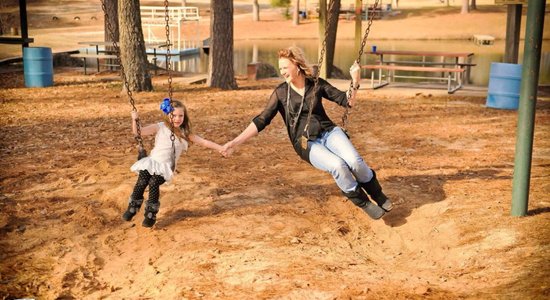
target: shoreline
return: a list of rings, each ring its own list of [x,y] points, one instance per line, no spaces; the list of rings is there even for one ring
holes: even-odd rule
[[[497,41],[505,40],[506,33],[506,8],[493,5],[478,5],[478,9],[466,15],[461,15],[457,6],[445,7],[395,8],[391,15],[374,21],[369,36],[369,40],[386,41],[471,41],[475,34],[491,35]],[[36,39],[31,46],[51,47],[54,53],[82,48],[76,43],[80,40],[104,40],[103,17],[96,4],[75,0],[75,9],[70,11],[56,12],[55,6],[46,4],[28,4],[29,20],[29,37]],[[297,26],[292,26],[292,20],[285,18],[278,8],[265,8],[260,10],[260,21],[253,21],[251,12],[243,12],[241,7],[241,13],[233,16],[233,31],[234,41],[297,40],[295,39],[310,40],[318,39],[318,19],[305,19]],[[198,23],[188,23],[182,27],[182,34],[203,40],[210,36],[210,20],[208,15],[203,15]],[[355,40],[355,20],[339,18],[337,40]],[[13,57],[21,54],[20,45],[0,45],[0,58]],[[526,17],[523,13],[519,39],[524,40]],[[544,30],[543,40],[550,40],[550,30]],[[550,18],[545,18],[545,27],[550,28]],[[369,21],[362,20],[362,32]],[[59,16],[57,21],[52,21],[52,16]],[[75,16],[79,16],[79,21],[74,20]],[[245,5],[235,3],[236,7]],[[404,27],[408,30],[398,30]]]

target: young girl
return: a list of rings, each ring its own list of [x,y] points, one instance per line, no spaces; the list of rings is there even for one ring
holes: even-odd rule
[[[182,152],[187,150],[189,141],[202,146],[216,150],[221,151],[222,147],[217,144],[192,133],[190,121],[186,108],[180,101],[174,100],[170,106],[170,99],[164,99],[161,108],[165,114],[164,121],[141,128],[141,135],[144,136],[155,134],[155,144],[149,156],[141,159],[131,166],[131,170],[139,174],[132,194],[129,199],[128,207],[122,217],[125,221],[131,221],[140,208],[144,199],[144,192],[147,186],[149,186],[149,198],[145,206],[144,219],[142,225],[145,227],[151,227],[155,224],[160,205],[159,198],[159,189],[160,185],[171,180],[173,176],[172,164],[176,163]],[[132,110],[132,125],[133,133],[137,135],[137,125],[138,113]],[[173,128],[175,152],[175,158],[172,158],[174,151],[171,138],[172,135],[171,128]],[[170,126],[170,111],[172,114],[172,126]]]

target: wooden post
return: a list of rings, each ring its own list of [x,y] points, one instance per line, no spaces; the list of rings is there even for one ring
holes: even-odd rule
[[[19,0],[20,14],[21,31],[21,35],[22,39],[28,39],[28,30],[27,15],[26,4],[26,0]],[[23,44],[22,42],[22,48],[28,47],[29,43],[28,42],[24,42]]]
[[[361,46],[362,40],[362,0],[355,0],[355,48],[358,53],[359,51]]]
[[[518,61],[519,43],[521,23],[522,11],[522,4],[507,4],[507,14],[506,35],[505,46],[504,63],[512,63],[516,64]]]

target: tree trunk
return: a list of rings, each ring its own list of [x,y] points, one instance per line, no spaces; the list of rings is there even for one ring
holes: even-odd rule
[[[124,68],[126,77],[130,90],[135,91],[152,91],[152,86],[151,79],[147,69],[148,63],[145,48],[144,40],[141,23],[139,0],[120,0],[118,3],[120,35],[120,49],[121,61]]]
[[[105,7],[104,15],[105,13],[104,28],[105,28],[104,39],[105,42],[119,42],[119,37],[118,14],[118,0],[103,0]],[[106,46],[105,50],[112,54],[115,50],[114,47]],[[113,65],[117,63],[117,59],[108,59],[107,62],[108,64]]]
[[[462,0],[462,3],[461,14],[468,14],[469,12],[469,0]]]
[[[331,8],[329,6],[328,17],[332,22],[327,22],[329,27],[327,29],[328,31],[326,47],[327,73],[327,79],[332,72],[333,68],[333,64],[335,52],[335,48],[337,32],[338,22],[338,18],[341,5],[341,0],[332,0],[333,4]]]
[[[211,21],[210,25],[211,39],[209,59],[209,73],[207,82],[207,86],[220,88],[226,90],[238,88],[234,74],[233,61],[233,4],[232,0],[216,0],[211,2]]]
[[[355,48],[357,52],[359,51],[362,43],[362,19],[363,15],[362,10],[362,1],[360,0],[355,0]]]
[[[260,21],[260,17],[259,13],[260,9],[259,5],[258,0],[253,0],[253,7],[252,5],[253,11],[253,21]]]
[[[186,0],[182,0],[181,2],[181,6],[185,7],[186,5],[187,7],[187,1]]]
[[[105,27],[104,39],[106,42],[119,41],[119,37],[118,14],[118,0],[103,0],[105,5],[105,12],[104,29]]]
[[[293,26],[298,26],[299,24],[299,7],[300,1],[298,0],[296,0],[296,3],[295,8],[293,14]]]
[[[318,76],[322,78],[327,78],[327,67],[326,52],[322,53],[323,42],[325,38],[325,33],[327,29],[327,4],[326,0],[319,0],[319,56],[319,60],[323,60],[321,65],[317,66],[321,69],[317,69]]]
[[[477,7],[476,0],[471,0],[471,2],[470,9],[473,10],[477,10]]]

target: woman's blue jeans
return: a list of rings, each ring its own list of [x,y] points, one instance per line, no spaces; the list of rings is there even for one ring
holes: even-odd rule
[[[344,192],[348,193],[356,190],[358,183],[368,182],[372,179],[373,175],[372,171],[358,153],[347,136],[340,127],[336,127],[329,131],[323,132],[316,140],[308,142],[310,146],[310,151],[309,158],[312,165],[316,168],[331,174],[339,188]]]

